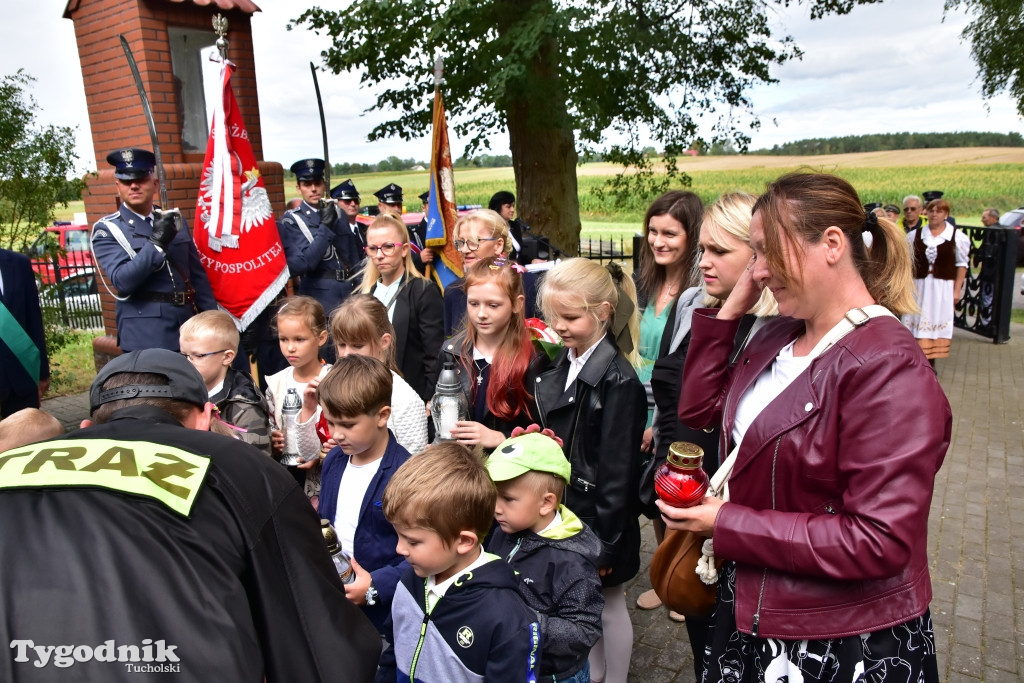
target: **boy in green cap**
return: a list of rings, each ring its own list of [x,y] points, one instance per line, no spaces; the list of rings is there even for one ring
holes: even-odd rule
[[[498,524],[487,541],[487,550],[506,559],[519,576],[518,588],[526,603],[539,614],[543,647],[540,668],[541,680],[590,682],[588,653],[601,635],[601,615],[604,603],[596,563],[601,551],[600,540],[573,512],[560,503],[570,475],[570,466],[556,437],[547,430],[542,434],[535,424],[525,431],[519,428],[492,452],[485,465],[498,490],[495,517]]]

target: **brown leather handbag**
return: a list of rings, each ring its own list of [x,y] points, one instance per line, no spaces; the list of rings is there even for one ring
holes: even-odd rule
[[[671,609],[684,615],[706,617],[713,611],[716,598],[716,585],[705,585],[695,571],[698,561],[701,557],[704,538],[692,532],[667,529],[663,540],[654,553],[649,570],[652,587],[663,603]],[[720,570],[723,561],[716,558],[715,565]]]

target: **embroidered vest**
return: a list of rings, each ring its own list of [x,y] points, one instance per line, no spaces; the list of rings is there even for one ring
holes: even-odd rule
[[[956,247],[955,243],[956,227],[950,239],[938,245],[936,260],[932,268],[932,274],[935,279],[954,280],[956,276]],[[924,279],[929,273],[929,265],[926,255],[926,246],[923,241],[921,233],[928,226],[922,226],[915,234],[913,245],[914,265],[914,279]]]

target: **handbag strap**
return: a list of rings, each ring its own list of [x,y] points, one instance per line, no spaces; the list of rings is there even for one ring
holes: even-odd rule
[[[807,356],[811,359],[817,357],[851,331],[863,325],[873,318],[887,316],[895,318],[894,314],[882,305],[873,304],[860,308],[850,309],[844,316],[815,346]],[[740,444],[737,443],[711,479],[709,486],[709,494],[723,499],[728,502],[728,481],[735,464]]]

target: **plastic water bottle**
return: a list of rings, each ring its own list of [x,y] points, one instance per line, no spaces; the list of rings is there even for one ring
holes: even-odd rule
[[[336,569],[343,584],[348,584],[352,583],[357,579],[348,556],[342,548],[335,530],[328,520],[320,519],[321,529],[325,543],[334,563]]]
[[[284,445],[281,462],[285,465],[292,466],[299,464],[302,460],[299,452],[298,441],[298,433],[296,426],[302,406],[301,398],[295,388],[288,388],[282,407],[282,417],[284,437]]]

